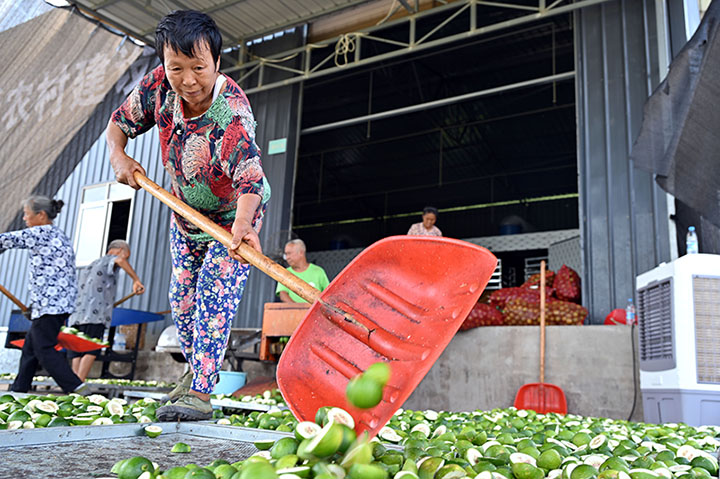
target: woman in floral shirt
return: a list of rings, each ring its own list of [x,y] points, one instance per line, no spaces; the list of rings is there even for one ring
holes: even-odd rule
[[[28,228],[22,230],[0,234],[0,251],[17,248],[30,250],[29,290],[32,324],[25,338],[17,377],[11,387],[11,391],[28,392],[39,364],[43,367],[66,393],[75,392],[86,394],[90,390],[72,371],[65,356],[55,349],[60,329],[74,309],[77,292],[75,257],[69,238],[52,222],[65,203],[42,196],[31,196],[24,204],[24,220]]]
[[[119,182],[138,188],[133,176],[135,171],[145,174],[143,167],[123,151],[129,138],[133,138],[157,125],[161,144],[162,161],[171,179],[172,193],[232,233],[232,246],[228,249],[178,215],[173,214],[170,227],[170,244],[173,269],[170,288],[170,304],[179,340],[191,369],[170,396],[172,404],[158,409],[156,414],[159,420],[197,420],[210,418],[212,413],[209,397],[223,361],[233,319],[242,295],[250,267],[235,251],[242,240],[261,252],[258,234],[270,189],[261,166],[259,149],[255,142],[255,121],[245,94],[232,79],[219,72],[221,37],[213,20],[203,13],[192,11],[176,11],[161,19],[156,31],[156,48],[162,64],[147,75],[112,116],[106,131],[111,162]]]

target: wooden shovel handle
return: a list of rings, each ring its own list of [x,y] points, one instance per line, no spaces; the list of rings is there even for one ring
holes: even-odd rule
[[[4,286],[0,285],[0,292],[1,292],[11,300],[14,304],[18,306],[23,313],[24,313],[28,311],[28,307],[23,304],[22,302],[6,289]]]
[[[133,297],[138,293],[132,292],[114,303],[113,306],[113,307],[117,307],[121,304]]]
[[[168,192],[139,172],[135,170],[134,179],[142,188],[168,206],[174,211],[217,240],[227,247],[231,246],[232,235],[224,229]],[[321,292],[263,254],[258,252],[244,241],[236,250],[245,260],[269,276],[287,287],[299,296],[312,304],[320,296]]]
[[[544,383],[545,355],[545,295],[546,297],[545,280],[546,273],[545,269],[546,265],[544,260],[541,261],[540,278],[540,383]]]

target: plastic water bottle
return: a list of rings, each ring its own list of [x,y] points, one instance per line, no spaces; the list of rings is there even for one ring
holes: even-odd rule
[[[627,304],[625,311],[626,311],[626,324],[631,325],[636,324],[636,310],[632,298],[629,298]]]
[[[693,226],[688,227],[688,232],[686,236],[686,254],[698,254],[699,252],[698,240],[697,235],[695,231],[695,227]]]
[[[121,351],[126,349],[126,338],[125,334],[121,333],[116,333],[114,339],[113,349],[115,350],[119,350]]]

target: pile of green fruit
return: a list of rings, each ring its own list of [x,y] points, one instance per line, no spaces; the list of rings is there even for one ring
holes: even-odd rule
[[[156,421],[155,413],[158,403],[151,399],[143,399],[129,406],[124,399],[115,398],[109,399],[101,395],[92,395],[85,397],[74,394],[58,396],[53,395],[39,396],[32,395],[16,398],[9,394],[0,396],[0,429],[12,430],[17,429],[28,429],[44,427],[59,427],[89,425],[106,425],[126,423],[148,423]]]
[[[718,462],[715,455],[720,443],[720,426],[691,427],[684,424],[659,425],[571,415],[542,414],[513,408],[459,413],[448,412],[399,410],[380,432],[379,439],[403,446],[402,453],[380,443],[359,441],[350,429],[352,418],[338,408],[320,408],[314,422],[299,422],[293,429],[295,438],[255,442],[260,452],[248,459],[218,470],[219,464],[212,464],[197,477],[211,477],[209,473],[233,479],[288,479],[305,478],[328,479],[545,479],[708,479],[718,477]],[[293,423],[285,411],[273,413],[250,413],[247,420],[285,430]],[[171,476],[169,471],[162,475],[147,477],[196,477],[192,475]],[[248,468],[253,462],[264,465]]]
[[[174,388],[177,384],[163,381],[147,380],[149,381],[141,380],[115,379],[108,379],[90,378],[85,381],[90,384],[94,384],[124,386],[136,387],[159,388]],[[43,382],[54,381],[54,379],[48,376],[35,376],[33,379],[34,382]],[[12,373],[4,373],[0,375],[0,379],[9,380],[13,380],[16,378],[16,374]]]
[[[262,393],[255,395],[246,395],[239,398],[229,395],[222,394],[218,395],[212,395],[212,398],[219,399],[224,399],[235,400],[239,402],[259,404],[282,407],[286,406],[285,401],[278,388],[272,390],[266,390]]]
[[[101,339],[89,336],[76,328],[72,327],[62,326],[60,332],[71,335],[73,335],[84,340],[92,342],[102,346],[109,346],[109,343],[105,342]]]

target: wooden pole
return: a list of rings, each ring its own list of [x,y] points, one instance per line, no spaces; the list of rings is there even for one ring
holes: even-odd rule
[[[28,307],[23,304],[22,302],[6,289],[4,286],[0,285],[0,292],[1,292],[11,300],[14,304],[18,306],[23,313],[24,313],[28,311]]]
[[[142,188],[168,206],[174,211],[217,240],[227,247],[231,245],[232,237],[230,233],[165,190],[135,170],[134,179]],[[236,251],[248,262],[272,278],[284,285],[311,304],[319,297],[321,292],[296,276],[283,267],[245,243],[241,243]]]
[[[540,383],[544,383],[545,355],[545,295],[546,297],[545,278],[546,274],[545,269],[545,260],[541,261],[540,282],[540,356]]]

